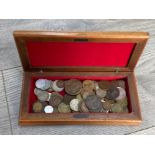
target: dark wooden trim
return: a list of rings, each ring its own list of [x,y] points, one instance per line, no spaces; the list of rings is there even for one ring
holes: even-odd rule
[[[115,71],[116,69],[120,71],[133,71],[134,68],[140,56],[148,38],[148,33],[142,32],[56,32],[36,31],[16,31],[13,33],[21,60],[23,67],[25,71],[41,71],[39,70],[46,71]],[[90,42],[129,42],[136,43],[136,46],[129,62],[129,65],[125,67],[106,67],[102,66],[98,67],[93,67],[95,66],[89,67],[84,66],[76,67],[51,67],[53,66],[45,67],[32,67],[29,62],[29,59],[27,55],[25,43],[27,41],[64,41],[62,42],[74,41],[74,39],[78,39],[80,38],[84,39],[86,38]]]
[[[113,72],[95,72],[95,75],[94,74],[94,72],[42,72],[44,73],[36,72],[25,72],[24,75],[21,102],[21,106],[20,110],[19,123],[21,125],[41,125],[62,124],[92,124],[119,125],[138,125],[141,121],[141,117],[138,99],[136,87],[135,82],[134,73],[130,72],[118,72],[117,75]],[[80,115],[80,119],[74,116],[78,114],[76,113],[62,114],[64,113],[44,114],[28,113],[28,99],[30,87],[30,83],[32,76],[39,77],[41,76],[126,76],[128,80],[129,84],[129,89],[132,105],[132,109],[133,109],[131,113],[107,113],[109,114],[101,113],[81,113],[77,115]]]

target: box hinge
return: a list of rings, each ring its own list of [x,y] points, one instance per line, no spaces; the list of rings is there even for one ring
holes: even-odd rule
[[[119,68],[116,68],[115,70],[115,74],[118,74],[119,72]]]

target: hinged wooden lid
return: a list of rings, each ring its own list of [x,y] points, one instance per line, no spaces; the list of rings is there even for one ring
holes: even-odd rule
[[[79,71],[133,71],[140,56],[145,46],[146,42],[148,38],[148,33],[142,32],[55,32],[33,31],[15,31],[14,36],[20,57],[24,70],[25,71]]]

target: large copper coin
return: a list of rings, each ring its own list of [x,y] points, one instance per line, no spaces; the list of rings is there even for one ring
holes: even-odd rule
[[[62,102],[63,103],[60,103],[58,107],[58,111],[61,113],[70,113],[71,111],[70,106]]]
[[[51,96],[49,101],[50,105],[52,105],[54,107],[58,107],[58,105],[62,102],[63,98],[63,96],[56,92],[52,92],[54,93],[51,93]]]
[[[72,95],[66,94],[63,96],[63,102],[66,104],[70,104],[70,101],[75,98],[77,97]]]
[[[42,112],[42,107],[43,109],[42,103],[38,101],[36,101],[35,103],[34,101],[33,108],[33,112],[38,113]]]
[[[119,91],[117,87],[113,87],[107,90],[106,98],[111,100],[115,100],[119,95]]]
[[[109,89],[111,86],[111,82],[103,80],[102,80],[98,82],[99,88],[105,90]]]
[[[86,105],[84,101],[82,101],[80,107],[80,111],[83,112],[89,112],[88,107],[87,109]]]
[[[100,110],[98,109],[102,109],[102,103],[99,97],[95,95],[90,95],[92,96],[88,96],[85,101],[87,108],[91,111],[99,110],[98,111]]]
[[[83,88],[86,88],[84,87],[89,88],[93,90],[95,89],[95,82],[92,80],[86,80],[84,81],[83,82]]]
[[[80,80],[72,79],[71,80],[65,81],[65,89],[66,93],[70,94],[71,95],[76,95],[80,93],[82,86],[82,84]]]

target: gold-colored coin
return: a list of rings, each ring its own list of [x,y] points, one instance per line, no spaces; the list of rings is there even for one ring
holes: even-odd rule
[[[42,112],[42,107],[43,109],[42,103],[38,101],[36,101],[35,103],[34,101],[33,108],[33,112],[38,113]]]
[[[83,82],[83,88],[86,88],[84,87],[89,88],[93,90],[95,89],[95,82],[92,80],[86,80],[84,81]]]
[[[58,111],[61,113],[70,113],[71,111],[70,106],[62,102],[63,103],[60,103],[58,107]]]

